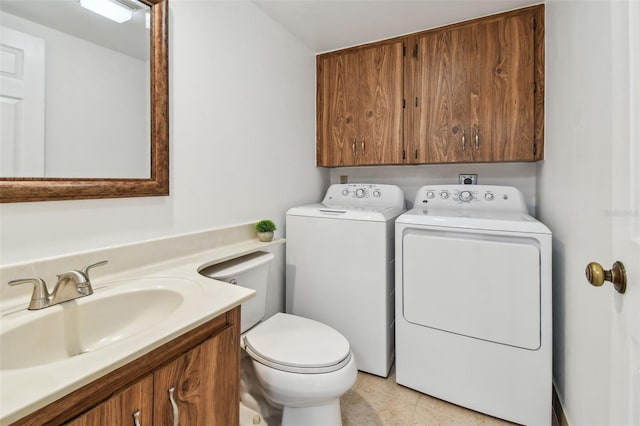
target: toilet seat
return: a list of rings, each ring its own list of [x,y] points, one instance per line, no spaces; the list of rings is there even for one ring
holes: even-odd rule
[[[351,355],[349,343],[345,337],[333,328],[319,322],[290,314],[278,313],[248,332],[243,337],[243,346],[247,353],[255,360],[265,365],[278,370],[289,372],[307,374],[316,374],[332,372],[344,367],[351,359]]]

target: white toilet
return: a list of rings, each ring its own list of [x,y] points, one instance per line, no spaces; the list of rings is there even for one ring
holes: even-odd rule
[[[242,304],[241,319],[242,347],[251,358],[257,380],[265,399],[274,405],[282,407],[282,426],[299,425],[319,426],[342,425],[339,398],[354,384],[357,373],[355,361],[346,338],[333,328],[319,322],[290,314],[278,313],[262,322],[266,308],[268,275],[269,267],[274,255],[266,252],[257,252],[206,268],[200,272],[206,276],[256,290],[256,297]]]

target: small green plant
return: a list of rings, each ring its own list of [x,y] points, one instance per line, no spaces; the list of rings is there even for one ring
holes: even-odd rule
[[[257,232],[272,232],[276,230],[276,226],[274,222],[270,220],[262,220],[257,223],[256,222],[255,228]]]

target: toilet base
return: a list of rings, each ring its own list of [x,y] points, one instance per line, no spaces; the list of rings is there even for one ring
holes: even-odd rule
[[[340,403],[339,399],[334,399],[322,405],[306,407],[284,407],[282,415],[282,426],[297,426],[301,425],[310,426],[342,426]]]
[[[248,407],[241,402],[240,401],[239,416],[239,426],[253,426],[257,425],[262,426],[269,426],[266,420],[256,411]]]

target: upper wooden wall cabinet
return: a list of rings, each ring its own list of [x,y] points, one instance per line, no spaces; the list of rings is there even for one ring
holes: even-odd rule
[[[534,161],[543,159],[544,106],[544,6],[540,5],[362,46],[320,55],[317,59],[317,165],[330,167],[369,164],[405,164]]]

